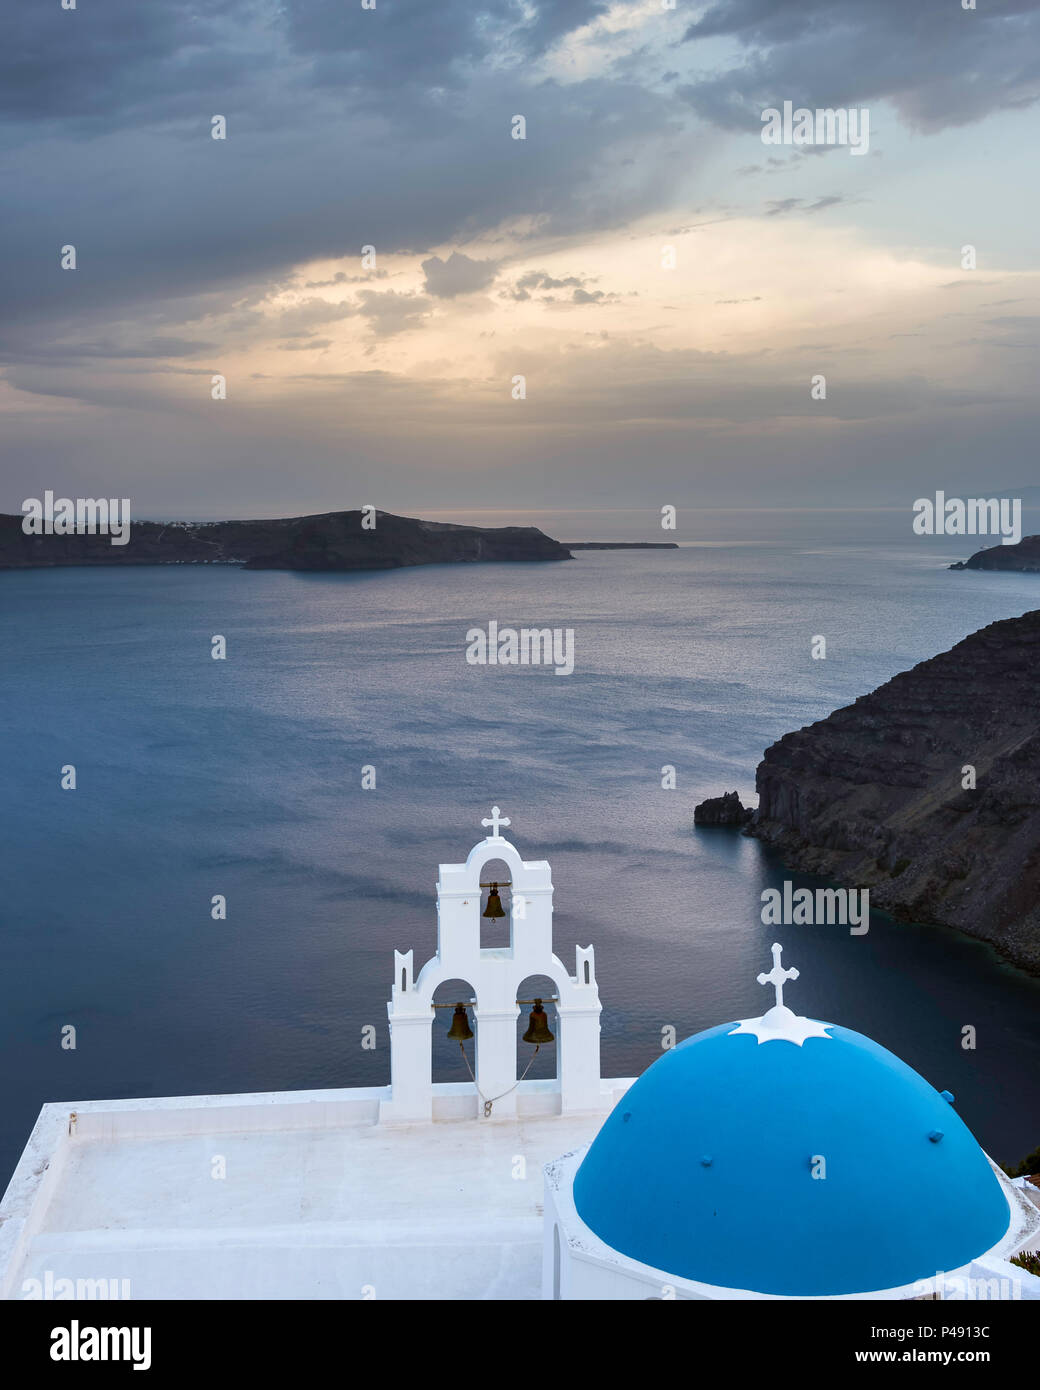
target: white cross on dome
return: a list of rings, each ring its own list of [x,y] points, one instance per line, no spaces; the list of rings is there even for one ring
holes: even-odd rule
[[[755,1036],[760,1043],[782,1039],[800,1046],[810,1037],[831,1038],[826,1029],[830,1026],[795,1014],[783,1003],[783,986],[788,981],[800,978],[796,968],[784,969],[781,962],[782,946],[773,942],[771,949],[773,964],[771,972],[758,974],[757,980],[760,985],[773,985],[775,992],[775,1003],[761,1018],[743,1020],[727,1035],[748,1034]]]
[[[761,973],[757,976],[757,980],[760,985],[773,984],[776,992],[775,1006],[783,1006],[783,985],[788,980],[796,980],[799,976],[799,972],[795,967],[785,971],[781,963],[782,946],[778,943],[773,943],[771,949],[773,960],[772,970],[768,973]]]

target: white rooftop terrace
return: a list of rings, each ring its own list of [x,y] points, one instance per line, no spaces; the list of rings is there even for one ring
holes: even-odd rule
[[[515,1116],[478,1118],[473,1085],[436,1085],[433,1122],[390,1126],[377,1121],[389,1087],[48,1104],[44,1107],[0,1207],[0,1298],[24,1299],[26,1280],[128,1280],[131,1299],[536,1299],[541,1295],[543,1164],[590,1142],[630,1080],[604,1081],[601,1111],[561,1115],[555,1082],[522,1082]]]

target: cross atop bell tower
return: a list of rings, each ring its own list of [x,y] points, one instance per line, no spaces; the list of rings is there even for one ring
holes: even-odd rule
[[[501,816],[500,809],[497,805],[492,807],[491,818],[484,818],[481,823],[483,826],[492,828],[490,835],[485,838],[489,839],[500,839],[505,838],[499,835],[499,826],[510,826],[511,822],[509,818]]]

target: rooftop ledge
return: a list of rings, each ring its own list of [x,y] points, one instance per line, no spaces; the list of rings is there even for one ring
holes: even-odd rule
[[[0,1206],[0,1299],[24,1299],[34,1287],[94,1289],[100,1279],[132,1299],[231,1298],[341,1299],[388,1298],[506,1299],[539,1297],[542,1238],[542,1166],[559,1155],[589,1143],[632,1078],[602,1082],[602,1108],[561,1116],[557,1081],[524,1081],[517,1089],[517,1115],[478,1121],[473,1083],[435,1084],[432,1124],[379,1124],[380,1103],[391,1097],[386,1087],[45,1104]]]

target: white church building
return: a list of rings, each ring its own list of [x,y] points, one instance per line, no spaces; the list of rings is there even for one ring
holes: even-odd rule
[[[573,972],[553,951],[553,882],[547,861],[525,861],[501,832],[510,823],[495,806],[466,862],[439,866],[437,950],[416,974],[412,951],[395,951],[389,1014],[391,1082],[372,1088],[46,1104],[0,1206],[0,1298],[567,1299],[1040,1298],[1040,1280],[1009,1261],[1040,1246],[1040,1189],[1009,1179],[983,1152],[954,1109],[954,1100],[863,1034],[798,1016],[784,1001],[783,989],[798,978],[774,945],[772,969],[757,978],[775,997],[761,1018],[719,1024],[666,1051],[639,1079],[600,1077],[600,1005],[593,946],[576,946]],[[433,1082],[432,1029],[443,1022],[463,1051],[470,1080]],[[555,1052],[555,1077],[529,1080],[517,1055],[516,1020],[530,1009],[525,1042]],[[482,922],[508,919],[508,943],[482,946]],[[464,980],[472,993],[447,1005],[434,999],[437,988]],[[531,977],[550,980],[554,994],[539,999],[518,996]]]

